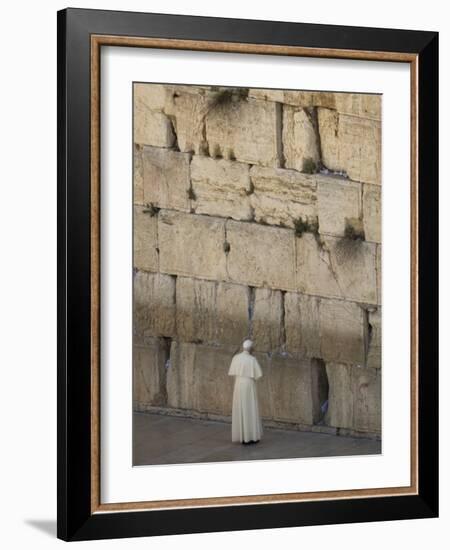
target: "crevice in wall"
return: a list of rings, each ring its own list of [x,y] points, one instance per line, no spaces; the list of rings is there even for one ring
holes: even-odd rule
[[[316,144],[318,155],[318,159],[317,164],[316,171],[320,172],[324,167],[322,156],[322,152],[321,139],[318,118],[318,111],[317,107],[310,107],[304,109],[309,119],[314,130],[316,140]]]
[[[285,160],[283,142],[283,104],[279,102],[275,103],[276,115],[276,142],[278,162],[278,168],[285,168]]]
[[[253,338],[253,322],[255,306],[256,292],[256,288],[249,285],[248,290],[248,338]]]
[[[326,368],[326,365],[323,359],[319,358],[312,358],[311,362],[313,370],[312,383],[313,381],[313,390],[315,393],[315,399],[317,400],[317,404],[313,421],[315,425],[325,425],[325,418],[328,410],[329,396],[329,381]]]
[[[174,140],[171,149],[177,152],[180,152],[177,133],[176,128],[176,120],[174,116],[172,115],[166,115],[168,118],[171,128],[172,133],[174,137]]]
[[[286,354],[286,341],[285,312],[285,299],[286,291],[281,291],[281,308],[280,331],[280,350],[282,354]]]

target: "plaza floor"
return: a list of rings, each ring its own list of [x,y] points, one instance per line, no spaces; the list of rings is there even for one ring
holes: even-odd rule
[[[163,415],[135,412],[133,418],[133,466],[146,465],[209,462],[240,461],[245,460],[368,455],[381,453],[381,442],[368,439],[347,437],[316,433],[286,430],[264,427],[263,437],[259,443],[248,445],[231,442],[231,423],[184,418]]]

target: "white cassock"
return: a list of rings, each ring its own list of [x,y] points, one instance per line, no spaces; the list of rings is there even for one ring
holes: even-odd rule
[[[235,377],[235,383],[233,395],[232,412],[232,441],[240,442],[257,441],[261,439],[263,430],[258,403],[257,389],[255,381],[262,377],[261,367],[255,357],[245,350],[233,357],[228,374]]]

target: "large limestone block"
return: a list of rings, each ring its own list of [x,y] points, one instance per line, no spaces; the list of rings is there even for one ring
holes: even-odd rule
[[[381,338],[382,330],[381,318],[382,320],[381,308],[379,308],[374,311],[368,311],[368,318],[369,327],[368,342],[367,367],[376,368],[380,369],[382,366],[382,342]]]
[[[381,432],[381,371],[377,369],[366,368],[355,366],[353,368],[353,377],[354,417],[353,428],[358,431],[367,432]]]
[[[294,227],[295,220],[301,218],[312,222],[317,216],[316,177],[310,175],[302,174],[294,170],[253,166],[250,171],[250,175],[254,191],[250,198],[256,221],[274,225],[284,225],[288,227]]]
[[[304,109],[287,106],[283,107],[283,130],[282,134],[283,144],[283,150],[286,167],[301,171],[306,170],[306,163],[312,161],[316,166],[320,158],[319,146],[312,116]]]
[[[249,290],[247,286],[228,283],[218,283],[217,287],[216,308],[217,330],[217,341],[221,344],[232,344],[240,346],[245,338],[249,337],[249,319],[248,315],[249,295]]]
[[[332,362],[363,363],[365,359],[364,313],[361,307],[355,303],[328,299],[288,292],[285,296],[285,325],[287,350],[292,353],[299,353],[304,356],[320,358]]]
[[[296,240],[297,276],[297,290],[309,294],[327,297],[338,298],[365,303],[377,303],[376,258],[376,244],[363,241],[321,236],[320,239],[311,234],[306,233]]]
[[[147,405],[164,406],[167,402],[166,379],[166,362],[169,357],[169,348],[167,342],[162,338],[150,338],[146,345],[135,345],[133,348],[133,402],[136,406],[141,407]]]
[[[295,286],[295,273],[294,269],[295,239],[293,231],[286,229],[229,220],[227,224],[227,241],[230,247],[227,258],[228,275],[233,282],[255,286],[265,286],[285,290],[292,290]]]
[[[364,184],[363,189],[363,217],[365,237],[367,241],[381,242],[381,224],[382,220],[381,215],[381,187],[377,185]]]
[[[282,90],[273,89],[253,88],[249,89],[248,97],[255,99],[266,101],[271,101],[283,103],[284,99],[285,92]]]
[[[144,189],[143,168],[142,149],[139,145],[135,145],[134,150],[133,179],[134,177],[133,186],[133,200],[134,204],[144,204]]]
[[[323,163],[331,171],[344,171],[351,180],[368,183],[381,184],[381,126],[380,121],[341,114],[334,110],[318,108],[318,119]]]
[[[191,203],[196,213],[217,216],[228,217],[238,220],[250,220],[252,216],[252,210],[250,204],[249,194],[251,190],[251,185],[249,173],[249,168],[247,164],[219,159],[213,159],[206,157],[194,156],[191,165],[191,180],[195,198]]]
[[[288,352],[293,353],[297,353],[309,357],[322,357],[321,349],[320,326],[320,308],[321,300],[319,298],[298,293],[288,292],[284,296],[286,347]]]
[[[353,428],[354,418],[353,392],[352,375],[352,366],[350,365],[335,363],[328,363],[326,369],[329,384],[328,405],[328,409],[326,415],[326,420],[327,424],[334,427],[347,428]]]
[[[307,359],[295,359],[278,355],[273,355],[270,362],[269,372],[267,374],[269,390],[271,394],[270,401],[272,407],[271,416],[274,420],[293,422],[305,425],[312,425],[319,420],[321,415],[320,408],[320,395],[324,393],[319,387],[321,378],[315,370],[319,368],[318,363]]]
[[[145,147],[143,151],[144,203],[150,203],[157,207],[173,209],[189,212],[190,208],[189,190],[190,186],[190,175],[189,171],[190,159],[190,155],[160,148],[152,147]]]
[[[225,236],[225,220],[213,217],[162,210],[158,216],[158,233],[160,268],[161,272],[187,276],[191,276],[213,280],[226,280],[227,276],[226,265],[226,254],[224,250]]]
[[[161,84],[139,83],[134,83],[134,89],[133,87],[135,105],[137,105],[141,108],[153,111],[163,111],[166,104],[167,90],[165,85]]]
[[[168,86],[165,107],[165,113],[171,117],[175,131],[179,150],[183,152],[189,152],[197,154],[207,154],[208,150],[208,144],[205,138],[205,118],[213,103],[216,94],[207,88],[195,86]]]
[[[181,343],[176,341],[172,341],[170,351],[170,358],[167,370],[167,402],[169,407],[185,409],[198,410],[198,399],[197,378],[195,370],[195,364],[196,344],[190,343]]]
[[[343,179],[334,178],[326,176],[319,176],[317,190],[318,204],[319,232],[322,234],[329,234],[337,236],[344,236],[347,223],[357,220],[361,217],[361,184]]]
[[[136,271],[134,274],[133,285],[134,307],[133,317],[134,325],[134,334],[137,340],[146,339],[151,336],[160,336],[171,337],[175,335],[175,278],[168,275],[157,273],[149,273],[142,271]]]
[[[217,282],[207,281],[183,277],[177,277],[176,288],[176,308],[177,336],[179,340],[187,342],[193,342],[197,341],[212,342],[216,340],[217,333],[216,326],[216,318],[217,314],[216,309]]]
[[[175,139],[170,118],[161,112],[149,110],[146,106],[139,102],[135,102],[134,109],[134,142],[141,145],[147,145],[161,147],[171,147],[174,143]]]
[[[234,159],[252,164],[259,164],[267,166],[275,166],[279,165],[278,142],[278,136],[281,125],[276,121],[280,114],[279,109],[275,103],[251,99],[247,100],[220,102],[208,111],[206,118],[206,136],[209,146],[209,152],[212,157],[222,157],[228,159]]]
[[[259,350],[272,352],[280,349],[282,344],[283,328],[283,297],[281,291],[264,288],[256,288],[255,291],[252,315],[252,338],[256,350]]]
[[[147,271],[158,271],[158,254],[157,249],[158,245],[157,238],[157,217],[144,212],[145,207],[134,205],[134,216],[133,220],[134,224],[134,233],[133,246],[134,250],[133,263],[133,267],[139,269]]]
[[[194,411],[227,415],[231,415],[233,385],[234,379],[227,374],[234,353],[226,348],[204,346],[202,345],[173,342],[171,348],[170,365],[167,371],[167,382],[168,404],[171,407],[188,409]]]
[[[176,286],[177,328],[178,338],[182,341],[240,345],[248,334],[248,300],[249,292],[246,286],[227,283],[200,280],[182,277],[178,277]]]

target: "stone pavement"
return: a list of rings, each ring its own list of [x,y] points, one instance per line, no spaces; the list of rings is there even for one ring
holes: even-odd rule
[[[135,412],[133,418],[133,465],[168,464],[243,460],[342,456],[380,454],[382,442],[368,439],[345,437],[325,434],[277,429],[264,427],[264,436],[258,444],[244,445],[231,442],[231,424],[215,421],[184,418],[146,413]]]

